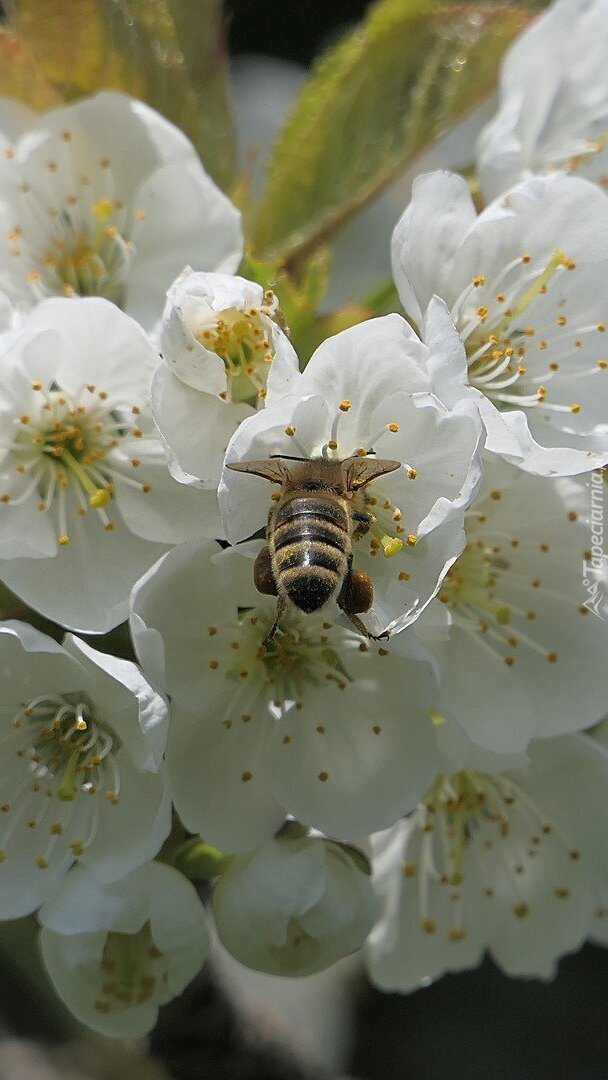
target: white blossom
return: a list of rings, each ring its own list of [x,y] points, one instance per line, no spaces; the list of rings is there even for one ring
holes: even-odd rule
[[[27,914],[53,894],[75,859],[92,868],[101,881],[113,881],[154,856],[170,830],[171,808],[161,769],[168,717],[167,706],[132,663],[96,651],[68,634],[62,646],[26,624],[10,622],[0,625],[0,668],[4,677],[0,711],[0,740],[2,747],[2,769],[0,775],[0,918],[7,919]]]
[[[478,147],[478,167],[482,188],[488,198],[496,197],[516,182],[535,173],[546,173],[559,168],[577,172],[606,186],[608,179],[608,69],[606,62],[608,47],[608,9],[605,0],[557,0],[527,29],[508,50],[502,62],[498,111],[480,135]]]
[[[370,617],[375,633],[386,628],[401,629],[418,616],[438,589],[440,580],[462,549],[462,509],[472,498],[482,473],[479,452],[481,429],[476,402],[462,401],[449,411],[429,390],[431,380],[425,369],[434,363],[458,363],[462,348],[444,307],[437,317],[444,320],[445,335],[433,354],[398,314],[364,322],[329,339],[317,349],[302,375],[278,359],[274,365],[265,408],[243,422],[227,446],[226,463],[266,458],[282,454],[306,459],[320,457],[339,460],[371,452],[401,463],[400,469],[373,482],[366,489],[367,506],[376,518],[371,528],[354,546],[355,566],[371,574],[376,595]],[[242,540],[266,525],[273,493],[266,480],[225,469],[219,489],[220,504],[230,542]]]
[[[600,473],[553,479],[532,477],[497,460],[488,467],[482,491],[466,517],[467,546],[444,580],[438,601],[416,624],[416,632],[436,656],[443,690],[436,709],[454,715],[473,741],[491,750],[508,753],[524,750],[529,740],[578,731],[598,721],[605,714],[608,697],[608,673],[604,660],[608,647],[607,557],[593,555],[593,523],[601,512],[605,488]]]
[[[0,339],[3,378],[0,390],[0,578],[29,605],[70,628],[86,632],[104,632],[126,618],[129,592],[134,582],[168,546],[196,533],[222,536],[215,494],[190,490],[174,481],[167,468],[162,444],[147,413],[149,379],[158,356],[140,326],[108,301],[95,298],[78,300],[52,299],[42,302],[21,327]]]
[[[531,743],[528,761],[488,754],[463,744],[455,729],[446,733],[443,769],[414,814],[373,839],[374,882],[383,902],[383,912],[369,940],[368,965],[372,980],[384,989],[407,991],[428,983],[446,971],[477,966],[486,948],[506,974],[552,978],[559,957],[580,947],[594,925],[599,883],[606,889],[608,864],[605,835],[608,749],[587,735],[563,736]]]
[[[166,760],[176,808],[186,828],[227,852],[247,851],[272,838],[288,812],[331,835],[353,838],[396,819],[417,801],[437,766],[434,742],[428,711],[438,693],[430,665],[407,654],[408,642],[400,642],[397,655],[322,617],[289,612],[272,642],[264,642],[274,619],[275,601],[258,595],[252,581],[252,560],[260,546],[258,542],[222,551],[211,540],[180,545],[157,563],[134,589],[132,600],[132,630],[138,657],[149,677],[168,691],[173,704]]]
[[[105,1035],[122,1038],[143,1035],[154,1026],[160,1006],[181,992],[200,969],[209,951],[210,939],[203,907],[192,884],[171,867],[153,861],[110,884],[99,882],[91,872],[81,866],[72,869],[57,894],[42,907],[39,916],[42,926],[40,941],[45,968],[59,997],[79,1020]]]
[[[119,93],[105,91],[94,96],[40,115],[14,102],[2,102],[0,144],[0,287],[19,305],[27,308],[46,296],[102,296],[122,306],[150,330],[161,316],[165,290],[180,269],[189,261],[206,270],[236,271],[242,252],[242,233],[238,212],[207,175],[188,137],[148,106]]]
[[[393,270],[401,301],[408,315],[424,327],[423,336],[432,349],[444,330],[429,306],[435,294],[446,302],[466,349],[466,364],[434,364],[433,389],[446,404],[477,399],[487,430],[486,448],[528,471],[542,475],[571,475],[598,467],[606,461],[608,354],[606,344],[606,292],[608,288],[608,197],[590,182],[558,174],[526,180],[488,206],[478,217],[464,178],[438,171],[418,177],[413,187],[413,199],[395,228],[392,244]]]
[[[298,359],[287,338],[275,321],[279,316],[277,299],[271,291],[240,277],[196,272],[187,267],[170,288],[161,330],[161,346],[164,362],[156,371],[151,389],[154,418],[168,446],[172,471],[177,479],[191,481],[194,477],[205,487],[217,488],[224,454],[229,439],[242,420],[254,412],[253,406],[263,402],[274,360],[281,360],[288,371],[298,372]]]
[[[321,838],[289,836],[289,825],[287,835],[272,840],[260,849],[249,854],[233,857],[227,870],[220,877],[213,892],[213,912],[218,935],[225,948],[244,965],[272,975],[297,976],[309,975],[328,967],[361,946],[373,925],[378,905],[360,854]]]

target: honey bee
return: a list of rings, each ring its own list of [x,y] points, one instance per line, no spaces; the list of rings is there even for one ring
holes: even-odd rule
[[[368,573],[353,569],[353,542],[366,534],[375,520],[366,503],[364,488],[372,481],[401,467],[398,461],[355,456],[342,460],[289,458],[278,455],[274,458],[227,464],[231,470],[255,474],[282,486],[270,510],[266,534],[267,543],[259,552],[254,565],[254,582],[259,592],[278,597],[276,618],[265,640],[270,643],[275,634],[281,617],[289,602],[306,614],[318,611],[334,596],[338,605],[361,634],[375,639],[357,616],[369,610],[373,602],[373,583]]]

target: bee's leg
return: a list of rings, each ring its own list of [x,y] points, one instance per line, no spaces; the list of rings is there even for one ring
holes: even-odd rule
[[[270,554],[268,546],[264,545],[260,550],[255,560],[253,573],[255,586],[259,592],[265,595],[277,596],[278,594],[275,580],[272,569]]]
[[[359,633],[372,640],[380,640],[390,637],[386,631],[379,635],[372,635],[358,617],[358,613],[366,612],[371,608],[373,601],[373,584],[369,575],[363,571],[352,570],[352,553],[349,559],[349,567],[341,590],[337,600],[338,605],[349,618]]]
[[[279,596],[277,602],[275,618],[271,627],[263,641],[263,644],[268,647],[272,642],[277,631],[279,623],[287,607],[287,601],[284,596]]]
[[[358,509],[352,511],[351,516],[355,526],[353,533],[353,540],[359,540],[368,533],[375,519],[373,515],[366,509]]]

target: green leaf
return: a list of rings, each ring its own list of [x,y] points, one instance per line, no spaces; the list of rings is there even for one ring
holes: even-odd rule
[[[61,99],[70,100],[107,88],[122,91],[142,99],[180,127],[191,138],[212,177],[225,188],[232,182],[234,166],[231,116],[229,108],[226,57],[222,42],[221,0],[109,0],[24,0],[7,2],[10,30],[35,60],[41,72]]]
[[[492,91],[502,53],[527,22],[528,14],[517,6],[498,3],[462,4],[424,0],[380,0],[360,29],[355,30],[319,63],[302,92],[275,147],[267,187],[254,227],[254,250],[265,258],[301,259],[323,242],[359,209],[375,197],[436,138],[463,118]]]
[[[317,309],[326,292],[328,276],[328,255],[326,251],[319,251],[303,266],[297,280],[282,267],[280,260],[268,262],[257,260],[249,252],[245,255],[239,271],[241,275],[260,284],[264,289],[271,288],[277,296],[287,332],[301,360],[306,361],[312,350],[319,342],[315,328]]]

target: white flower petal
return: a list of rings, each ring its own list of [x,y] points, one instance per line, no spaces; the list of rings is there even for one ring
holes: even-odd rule
[[[200,968],[209,950],[209,936],[203,909],[192,885],[172,868],[156,863],[151,863],[111,885],[100,885],[85,868],[75,868],[68,876],[61,893],[41,909],[40,916],[43,927],[40,940],[44,962],[56,991],[75,1016],[93,1029],[114,1037],[134,1037],[147,1033],[155,1023],[159,1006],[181,991]]]
[[[167,749],[167,762],[176,808],[187,829],[202,834],[206,840],[223,850],[231,852],[251,850],[274,836],[287,814],[273,791],[273,767],[269,745],[275,720],[259,711],[246,714],[236,709],[227,711],[225,698],[211,693],[209,687],[203,717],[200,710],[187,713],[175,704]],[[242,722],[241,715],[251,715],[247,722]]]
[[[530,172],[543,173],[570,163],[585,175],[596,176],[605,166],[605,155],[601,151],[608,109],[608,81],[606,77],[605,55],[608,41],[603,0],[558,0],[533,22],[508,50],[502,63],[498,112],[482,132],[478,144],[478,165],[482,187],[487,198],[493,198]],[[584,65],[578,62],[584,51]]]
[[[427,667],[399,656],[370,657],[369,665],[357,664],[353,655],[345,662],[352,681],[342,680],[303,695],[300,710],[287,711],[276,731],[272,753],[277,798],[297,817],[331,835],[353,838],[382,827],[409,811],[417,803],[437,768],[434,734],[428,716],[428,703],[433,694],[433,682]],[[406,701],[403,695],[404,679],[409,688]]]
[[[412,199],[393,235],[394,274],[406,312],[423,323],[423,335],[428,344],[440,349],[440,358],[425,361],[433,391],[452,409],[458,400],[479,408],[487,429],[487,448],[528,471],[543,475],[568,475],[589,470],[606,462],[602,438],[606,425],[602,391],[604,368],[605,293],[608,286],[608,198],[595,184],[559,173],[524,180],[490,205],[477,217],[465,179],[440,172],[421,177],[414,186]],[[437,296],[446,303],[467,351],[468,375],[464,378],[461,359],[449,346],[449,331],[441,325]],[[530,434],[528,413],[534,426]],[[567,438],[559,443],[560,430]]]
[[[276,975],[302,976],[321,970],[358,948],[372,925],[376,907],[369,879],[337,845],[310,838],[294,839],[286,838],[272,841],[252,855],[236,858],[217,883],[213,898],[213,909],[217,930],[223,945],[242,963],[257,970]]]
[[[245,404],[225,403],[213,394],[201,392],[186,385],[163,364],[155,372],[152,384],[152,404],[155,421],[172,455],[168,463],[174,476],[176,472],[175,464],[179,462],[179,480],[185,473],[196,479],[202,487],[217,488],[226,449],[231,437],[241,422],[252,413],[251,407]]]

